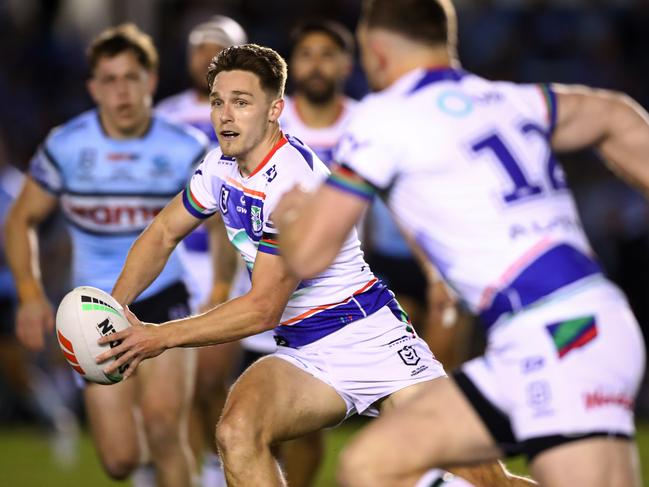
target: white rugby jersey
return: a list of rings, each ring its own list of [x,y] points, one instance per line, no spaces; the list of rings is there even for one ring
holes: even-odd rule
[[[285,133],[296,137],[309,146],[324,163],[328,166],[333,162],[333,156],[334,150],[355,107],[358,103],[356,100],[346,97],[342,99],[341,113],[335,122],[331,125],[327,127],[314,128],[309,126],[304,123],[299,114],[294,100],[290,97],[285,97],[285,106],[280,118],[280,122],[282,129]]]
[[[277,231],[269,217],[284,193],[297,184],[309,190],[318,186],[329,174],[328,169],[307,146],[291,136],[283,136],[249,177],[242,176],[234,159],[224,156],[219,148],[212,150],[195,172],[182,196],[185,207],[196,218],[206,218],[220,210],[231,243],[238,249],[251,273],[258,251],[278,255]],[[386,305],[403,321],[407,321],[386,286],[372,274],[363,258],[356,233],[353,229],[331,266],[315,278],[302,281],[291,297],[275,332],[277,342],[282,345],[297,347],[310,343],[339,329],[347,324],[371,314]]]
[[[367,198],[376,191],[382,194],[401,225],[413,238],[473,312],[479,313],[487,328],[499,319],[545,297],[564,286],[600,271],[586,238],[562,170],[551,150],[550,140],[556,119],[556,98],[550,86],[491,82],[464,71],[451,69],[431,70],[418,69],[410,72],[383,91],[369,96],[358,105],[335,157],[341,165],[327,183]],[[360,176],[367,184],[355,183],[352,173]]]

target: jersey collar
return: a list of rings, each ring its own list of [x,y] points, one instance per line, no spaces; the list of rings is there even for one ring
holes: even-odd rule
[[[262,170],[262,169],[266,164],[281,147],[285,145],[288,141],[284,134],[282,133],[281,137],[276,144],[275,144],[264,158],[253,171],[249,174],[248,178],[252,177]]]

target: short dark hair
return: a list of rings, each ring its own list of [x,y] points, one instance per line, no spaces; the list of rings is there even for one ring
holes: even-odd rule
[[[258,76],[262,88],[278,98],[283,97],[287,75],[287,66],[285,61],[277,52],[270,48],[254,44],[245,44],[229,47],[223,50],[212,59],[207,72],[207,80],[210,90],[217,74],[224,71],[242,70],[250,72]]]
[[[353,34],[342,24],[332,20],[310,19],[299,23],[291,32],[291,40],[292,50],[308,35],[312,33],[323,33],[329,37],[345,52],[350,55],[354,55],[355,45]]]
[[[157,71],[158,67],[158,54],[154,44],[150,36],[138,29],[136,25],[132,23],[126,23],[113,27],[109,28],[100,33],[91,43],[87,50],[87,56],[90,72],[93,73],[101,57],[113,57],[126,51],[130,51],[134,53],[140,65],[148,70]]]
[[[361,17],[361,22],[369,28],[383,28],[394,32],[416,41],[431,45],[444,44],[455,45],[457,33],[455,12],[450,0],[364,0]]]

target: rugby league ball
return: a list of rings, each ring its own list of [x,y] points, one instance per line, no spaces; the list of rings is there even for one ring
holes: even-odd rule
[[[82,286],[74,289],[65,296],[59,305],[56,315],[56,332],[58,343],[66,359],[73,369],[87,380],[98,384],[111,384],[119,382],[123,379],[122,374],[128,366],[112,374],[107,374],[103,371],[113,359],[97,365],[94,360],[97,356],[110,348],[119,345],[117,341],[102,345],[97,344],[98,339],[125,329],[130,326],[124,314],[122,306],[109,294],[99,289],[88,286]]]

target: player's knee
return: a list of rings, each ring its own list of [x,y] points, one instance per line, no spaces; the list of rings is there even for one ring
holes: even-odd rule
[[[160,453],[179,445],[181,434],[181,426],[180,415],[172,409],[159,407],[147,408],[143,410],[143,419],[147,440],[153,454]]]
[[[381,484],[381,480],[379,472],[369,464],[366,455],[364,455],[361,449],[353,444],[343,450],[340,457],[337,472],[337,477],[338,485],[345,487],[354,487],[377,486]]]
[[[258,429],[253,418],[239,412],[230,410],[224,413],[216,428],[216,440],[218,448],[224,458],[249,453],[260,445],[260,437]]]
[[[104,469],[107,475],[114,480],[120,481],[125,480],[134,472],[138,465],[138,459],[137,455],[130,456],[126,455],[109,455],[105,456],[102,456],[101,461]]]

